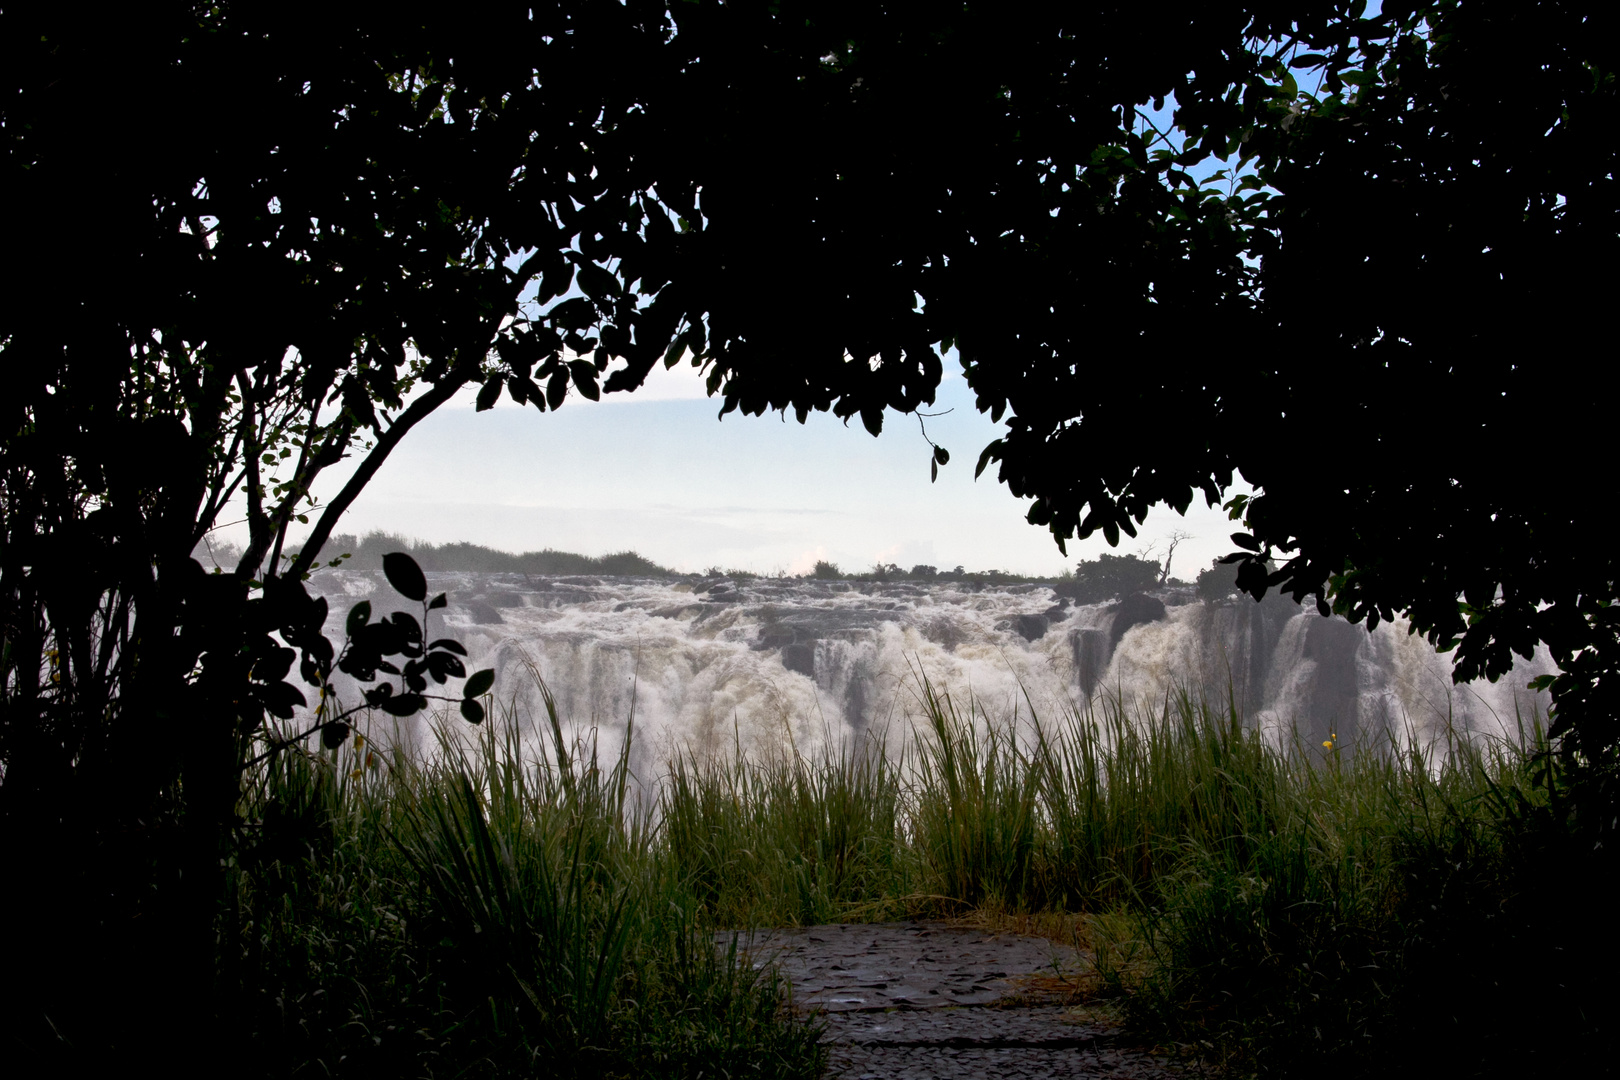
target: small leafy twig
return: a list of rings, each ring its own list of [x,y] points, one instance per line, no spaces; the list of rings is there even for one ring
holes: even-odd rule
[[[936,417],[948,414],[954,410],[948,409],[941,412],[933,413],[915,412],[923,439],[932,447],[932,456],[930,469],[931,483],[937,481],[938,469],[940,465],[947,464],[950,456],[947,450],[933,441],[928,435],[923,421],[924,417]]]

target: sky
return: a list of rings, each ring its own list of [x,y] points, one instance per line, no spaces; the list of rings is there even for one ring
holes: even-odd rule
[[[1138,553],[1153,543],[1151,557],[1160,558],[1173,530],[1193,534],[1176,551],[1172,573],[1187,580],[1229,550],[1234,524],[1197,498],[1185,519],[1164,508],[1151,515],[1136,537],[1111,550],[1099,534],[1060,553],[1049,532],[1025,521],[1029,501],[1014,498],[995,478],[993,465],[975,482],[972,472],[980,450],[1003,430],[977,411],[953,355],[927,426],[929,436],[952,453],[935,484],[929,481],[930,450],[914,417],[889,412],[881,437],[823,413],[801,425],[791,416],[717,418],[720,400],[706,397],[700,376],[684,364],[669,372],[659,366],[643,388],[594,403],[572,394],[561,409],[544,414],[508,403],[477,414],[470,391],[443,407],[406,437],[334,531],[358,534],[379,530],[436,543],[467,541],[509,551],[552,549],[599,555],[628,549],[683,573],[715,567],[763,573],[806,573],[822,558],[850,572],[868,571],[878,562],[1054,576],[1103,551]],[[346,470],[334,467],[316,483],[317,497],[331,497],[346,479]],[[240,525],[215,534],[241,543]]]

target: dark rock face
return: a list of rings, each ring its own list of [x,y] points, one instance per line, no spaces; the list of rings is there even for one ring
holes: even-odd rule
[[[815,647],[813,642],[791,643],[782,646],[781,661],[787,670],[800,673],[814,679],[815,675]]]
[[[1049,618],[1045,615],[1026,614],[1018,616],[1014,621],[1014,630],[1026,640],[1033,642],[1044,636],[1049,628]]]
[[[1089,699],[1106,670],[1111,651],[1108,635],[1103,630],[1092,628],[1084,628],[1071,631],[1070,640],[1079,684],[1083,694]]]
[[[1332,736],[1344,744],[1350,744],[1358,730],[1360,694],[1356,657],[1369,635],[1364,626],[1351,624],[1341,618],[1312,617],[1307,624],[1301,658],[1315,663],[1308,708],[1305,716],[1299,718],[1301,725],[1313,744]]]
[[[1161,621],[1166,618],[1167,609],[1162,601],[1144,594],[1134,594],[1123,599],[1117,608],[1110,634],[1110,647],[1116,647],[1126,632],[1134,626],[1152,622]]]
[[[926,638],[952,652],[964,641],[965,637],[957,623],[948,618],[941,617],[930,620],[921,628]]]
[[[845,716],[854,732],[860,734],[866,730],[868,723],[868,710],[870,691],[869,680],[862,671],[857,671],[850,677],[845,693]]]
[[[805,608],[778,611],[772,614],[769,623],[760,630],[759,647],[775,647],[787,640],[780,635],[791,634],[793,641],[804,642],[854,632],[871,630],[886,622],[902,622],[906,620],[906,612],[878,608],[844,609]],[[772,643],[767,643],[768,636]]]
[[[494,625],[503,624],[504,620],[498,609],[487,601],[478,599],[473,599],[465,602],[462,606],[473,623],[479,625]]]
[[[796,634],[793,628],[779,625],[767,625],[760,629],[757,647],[761,649],[779,648],[793,644],[796,639]]]
[[[815,679],[815,644],[822,639],[860,635],[885,622],[902,620],[905,613],[895,610],[873,609],[842,610],[807,609],[782,613],[760,628],[754,648],[758,650],[780,649],[783,667]],[[864,698],[856,704],[864,709]]]

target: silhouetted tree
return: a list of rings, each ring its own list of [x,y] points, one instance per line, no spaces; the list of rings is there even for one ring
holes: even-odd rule
[[[1077,565],[1073,580],[1060,583],[1055,589],[1062,595],[1067,595],[1079,603],[1088,604],[1117,599],[1156,588],[1160,582],[1160,567],[1158,563],[1135,555],[1117,556],[1103,552],[1096,560],[1083,560]]]
[[[1161,586],[1168,584],[1171,580],[1170,575],[1175,550],[1184,541],[1192,538],[1192,534],[1180,529],[1175,529],[1165,538],[1167,545],[1165,557],[1161,565],[1157,584]],[[1151,544],[1139,554],[1145,558],[1151,558],[1155,545]]]

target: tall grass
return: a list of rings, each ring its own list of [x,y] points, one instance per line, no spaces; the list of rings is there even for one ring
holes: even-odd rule
[[[786,1014],[783,985],[736,954],[713,949],[712,923],[665,859],[626,782],[624,760],[607,766],[569,746],[551,701],[551,746],[525,746],[513,725],[483,732],[471,747],[444,730],[433,758],[377,751],[363,743],[336,753],[279,755],[256,775],[242,808],[256,835],[234,866],[233,905],[226,921],[226,986],[240,997],[241,1041],[254,1048],[245,1065],[266,1075],[816,1076],[821,1060],[814,1030]]]
[[[1098,948],[1100,980],[1143,1034],[1187,1046],[1238,1074],[1538,1073],[1612,1050],[1601,990],[1615,955],[1604,906],[1614,883],[1611,857],[1593,849],[1591,824],[1572,815],[1560,771],[1534,721],[1510,741],[1397,739],[1357,748],[1275,746],[1236,713],[1182,696],[1137,714],[1114,703],[1056,718],[991,718],[923,682],[914,723],[892,757],[879,738],[815,755],[678,757],[646,788],[565,735],[549,693],[543,730],[521,737],[510,715],[469,743],[445,735],[431,758],[361,746],[333,754],[287,754],[266,763],[243,799],[248,829],[224,926],[228,979],[261,1071],[369,1074],[814,1075],[821,1064],[814,1032],[784,1011],[784,988],[713,942],[716,929],[970,912],[1050,913]]]
[[[749,762],[738,752],[728,759],[704,761],[690,755],[674,760],[659,793],[662,851],[672,874],[720,926],[807,924],[900,914],[914,873],[901,830],[901,772],[881,754],[842,748],[813,761],[790,753],[760,762]]]

